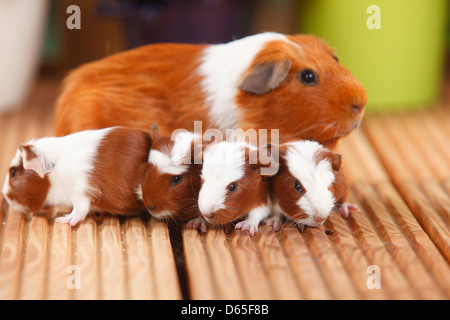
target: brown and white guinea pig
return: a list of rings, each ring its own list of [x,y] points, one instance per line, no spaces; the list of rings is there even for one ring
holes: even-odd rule
[[[348,217],[349,210],[359,210],[355,205],[345,203],[347,188],[341,169],[341,155],[333,152],[314,141],[302,140],[298,140],[271,147],[273,152],[277,147],[279,162],[278,172],[270,179],[270,192],[272,204],[273,216],[265,220],[265,224],[271,224],[276,232],[280,229],[282,216],[286,217],[302,227],[307,226],[317,227],[325,221],[333,209],[339,212],[343,217]]]
[[[199,212],[197,202],[200,185],[201,157],[202,145],[202,136],[197,134],[185,131],[178,132],[171,136],[161,136],[157,125],[153,125],[151,129],[152,144],[152,148],[149,155],[147,167],[143,181],[139,189],[140,198],[151,215],[159,219],[189,220],[199,216]],[[197,156],[200,161],[195,161]]]
[[[294,138],[315,140],[332,147],[338,139],[348,134],[359,125],[367,99],[365,90],[350,72],[338,63],[337,55],[322,40],[310,35],[290,35],[268,32],[250,36],[224,44],[206,45],[197,45],[166,43],[149,45],[123,52],[82,66],[73,71],[64,81],[63,91],[57,101],[56,112],[56,135],[60,136],[79,131],[120,125],[145,131],[154,123],[158,123],[162,134],[166,135],[181,127],[193,132],[194,120],[201,120],[203,131],[210,128],[227,129],[267,129],[276,128],[280,130],[280,139]]]
[[[239,222],[235,225],[236,229],[248,230],[249,234],[253,236],[257,233],[260,222],[269,216],[271,210],[268,189],[268,178],[272,173],[262,170],[269,168],[271,164],[263,164],[257,148],[244,142],[236,142],[222,141],[208,145],[203,152],[203,165],[201,173],[202,183],[198,198],[198,206],[203,217],[210,223],[223,225],[246,216],[245,220]]]
[[[37,213],[42,209],[53,206],[73,207],[72,213],[56,218],[56,222],[67,223],[74,226],[85,218],[90,211],[96,211],[120,214],[138,214],[146,210],[136,194],[136,190],[141,182],[146,168],[151,142],[150,134],[140,131],[135,131],[116,127],[99,130],[88,130],[62,137],[48,137],[30,141],[19,147],[12,161],[3,186],[2,193],[9,204],[18,211],[24,213]]]

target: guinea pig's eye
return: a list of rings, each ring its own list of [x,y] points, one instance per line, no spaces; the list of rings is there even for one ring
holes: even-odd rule
[[[13,168],[11,168],[9,173],[11,178],[14,178],[15,177],[17,173],[17,169]]]
[[[307,85],[316,85],[318,82],[318,76],[316,72],[310,69],[304,69],[298,73],[298,77],[302,84]]]
[[[172,179],[171,184],[172,187],[174,187],[179,184],[181,183],[183,177],[180,175],[181,176],[176,176]]]
[[[237,187],[237,183],[233,182],[235,183],[231,183],[228,187],[229,194],[230,193],[234,193],[232,192],[236,191]]]
[[[297,181],[295,181],[294,184],[294,189],[298,192],[302,194],[304,193],[304,189],[302,185]]]

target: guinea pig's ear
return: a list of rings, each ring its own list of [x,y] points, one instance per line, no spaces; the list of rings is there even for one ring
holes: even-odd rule
[[[159,127],[155,122],[151,127],[150,131],[150,135],[152,139],[157,139],[159,137],[160,133]]]
[[[342,159],[341,155],[337,153],[333,152],[329,152],[329,153],[327,156],[331,163],[332,169],[335,171],[339,171],[341,167]]]
[[[239,85],[239,88],[247,92],[257,94],[262,94],[266,93],[280,85],[282,81],[286,78],[291,65],[291,61],[287,58],[282,59],[274,60],[266,62],[260,63],[255,64],[244,76]]]
[[[37,154],[32,150],[32,146],[26,145],[22,145],[19,149],[22,160],[24,170],[32,170],[36,172],[41,178],[44,178],[44,175],[54,168],[54,164],[47,160],[42,156]]]

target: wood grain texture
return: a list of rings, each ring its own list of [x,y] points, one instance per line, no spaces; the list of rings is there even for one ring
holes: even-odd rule
[[[251,237],[245,232],[212,227],[204,234],[186,227],[180,228],[180,240],[174,240],[166,223],[152,219],[148,221],[138,217],[122,218],[107,215],[101,223],[90,217],[75,228],[55,223],[50,215],[38,215],[26,221],[21,214],[10,209],[0,213],[0,299],[213,299],[450,299],[450,104],[446,101],[434,109],[401,114],[367,115],[361,129],[342,140],[337,151],[343,155],[343,168],[349,184],[348,201],[359,206],[360,212],[353,212],[347,220],[333,213],[320,228],[306,228],[303,233],[290,223],[286,223],[280,232],[275,232],[268,226],[261,226],[258,235]],[[32,138],[53,135],[53,105],[60,79],[45,78],[38,81],[30,97],[19,112],[0,116],[0,174],[1,182],[18,145]],[[368,285],[371,266],[378,266],[380,273],[381,289],[371,289]],[[70,288],[75,271],[79,271],[80,289]],[[172,249],[172,241],[181,241],[182,252]],[[183,296],[181,288],[185,283],[187,288]]]

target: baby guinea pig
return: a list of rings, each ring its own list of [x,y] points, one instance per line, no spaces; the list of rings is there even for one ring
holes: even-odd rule
[[[349,210],[357,210],[357,206],[343,203],[347,192],[344,177],[340,170],[341,162],[341,156],[325,148],[317,142],[305,140],[283,143],[279,147],[279,168],[277,174],[271,177],[270,192],[273,209],[273,216],[265,220],[266,224],[273,225],[273,230],[278,231],[281,226],[281,217],[285,216],[301,226],[309,226],[316,227],[320,225],[326,220],[333,209],[337,209],[344,217],[348,216]],[[274,151],[274,145],[271,150]]]
[[[199,210],[206,221],[212,224],[226,224],[247,215],[246,219],[237,223],[235,229],[247,230],[251,236],[256,234],[260,222],[270,215],[270,205],[268,195],[268,178],[270,174],[261,169],[271,166],[261,163],[257,148],[242,142],[225,142],[213,143],[206,147],[203,154],[203,165],[201,173],[202,183],[198,199]]]
[[[157,125],[153,125],[151,130],[152,144],[152,148],[149,155],[147,167],[143,181],[139,189],[139,195],[149,213],[154,217],[161,219],[166,219],[170,218],[178,220],[187,220],[199,216],[199,212],[197,202],[200,185],[201,158],[202,142],[202,136],[186,131],[182,131],[174,135],[174,139],[170,136],[161,136]],[[200,157],[198,162],[194,160],[196,156]]]
[[[84,65],[76,69],[65,79],[63,91],[57,101],[56,112],[56,136],[64,135],[83,130],[121,125],[145,131],[154,123],[158,123],[162,134],[169,134],[179,128],[192,129],[193,122],[201,119],[204,130],[215,128],[222,130],[235,128],[254,129],[280,128],[280,138],[311,139],[330,147],[339,139],[357,128],[363,115],[367,97],[365,90],[353,75],[339,63],[336,54],[323,40],[311,35],[288,35],[272,32],[264,32],[221,44],[204,45],[168,43],[151,44],[116,54]]]
[[[90,211],[97,211],[128,215],[145,212],[145,208],[134,192],[140,184],[146,168],[151,142],[149,133],[116,127],[105,129],[84,131],[63,137],[49,137],[30,141],[19,147],[12,161],[2,189],[3,196],[12,207],[18,211],[26,214],[37,213],[42,209],[52,206],[73,207],[72,213],[56,218],[56,222],[67,223],[74,226],[85,218]]]

